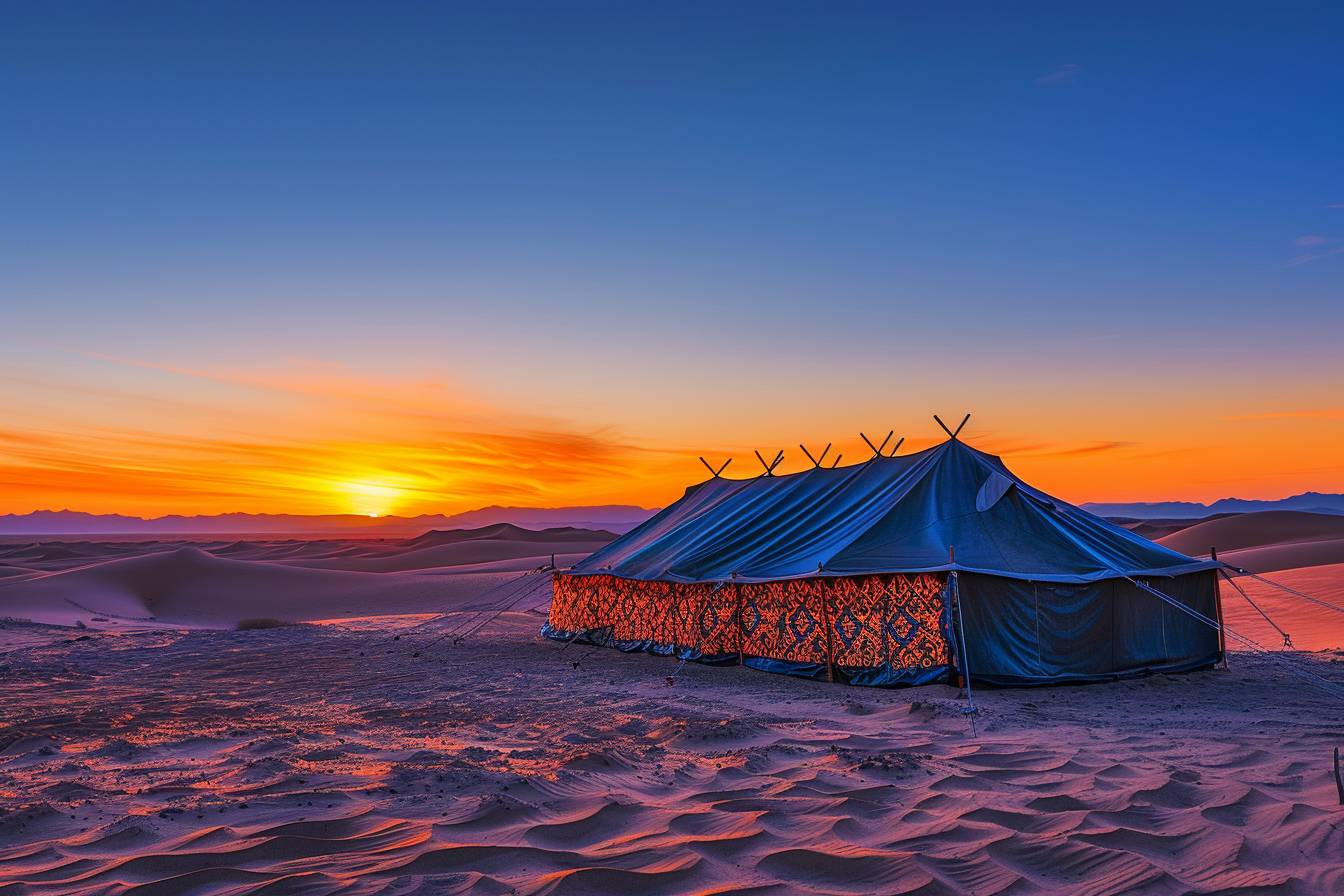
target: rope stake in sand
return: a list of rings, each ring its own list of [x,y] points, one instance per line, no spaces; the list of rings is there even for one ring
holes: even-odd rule
[[[1226,580],[1283,638],[1283,648],[1288,649],[1293,649],[1293,645],[1289,634],[1278,625],[1232,578],[1225,569],[1219,569],[1221,573]]]
[[[666,677],[666,685],[670,687],[675,683],[676,676],[687,663],[687,656],[683,655],[680,660],[680,661],[671,674]]]
[[[1336,746],[1333,751],[1333,767],[1335,782],[1337,786],[1337,794],[1341,806],[1344,806],[1344,777],[1341,777],[1340,760],[1340,750]]]

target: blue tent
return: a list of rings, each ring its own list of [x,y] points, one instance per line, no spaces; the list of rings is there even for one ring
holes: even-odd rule
[[[901,457],[876,457],[859,465],[737,480],[716,477],[689,488],[679,501],[576,565],[567,575],[612,577],[635,582],[739,584],[892,574],[943,574],[953,590],[966,645],[964,664],[974,679],[1007,684],[1114,678],[1156,670],[1174,671],[1211,665],[1222,655],[1217,632],[1132,584],[1131,579],[1164,579],[1161,590],[1205,616],[1217,616],[1217,562],[1197,560],[1168,549],[1029,486],[999,460],[954,438],[928,450]]]

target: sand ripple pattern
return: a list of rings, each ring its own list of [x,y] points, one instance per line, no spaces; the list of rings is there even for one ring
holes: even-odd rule
[[[688,666],[667,686],[670,661],[561,646],[534,638],[535,614],[517,614],[495,640],[420,650],[433,633],[304,626],[261,631],[52,636],[0,656],[0,894],[903,893],[1344,893],[1344,821],[1327,763],[1344,715],[1246,657],[1231,670],[1099,687],[984,692],[979,739],[971,739],[953,691],[940,687],[890,692],[849,690],[726,669]],[[1319,654],[1313,661],[1320,673],[1344,683],[1339,657]]]

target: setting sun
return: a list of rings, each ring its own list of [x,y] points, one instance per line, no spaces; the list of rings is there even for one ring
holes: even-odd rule
[[[391,512],[405,496],[403,489],[382,482],[363,480],[342,483],[338,489],[348,496],[351,512],[370,517],[379,517]]]

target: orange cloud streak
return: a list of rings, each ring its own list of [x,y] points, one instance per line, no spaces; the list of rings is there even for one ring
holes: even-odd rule
[[[782,473],[809,465],[793,445],[800,440],[823,445],[834,432],[811,432],[804,421],[790,441],[781,440],[779,420],[746,421],[727,436],[693,419],[652,441],[610,426],[584,425],[508,411],[433,377],[373,377],[332,364],[294,362],[264,370],[187,369],[131,359],[81,354],[82,376],[0,372],[0,468],[0,513],[62,508],[147,515],[178,512],[393,513],[402,515],[458,511],[488,504],[544,506],[598,503],[666,504],[705,475],[695,455],[737,458],[727,475],[755,475],[754,448],[787,450]],[[972,421],[965,438],[977,447],[1003,456],[1019,473],[1067,500],[1210,499],[1223,496],[1274,497],[1308,488],[1344,490],[1344,427],[1337,409],[1233,415],[1214,407],[1201,415],[1178,408],[1156,423],[1146,409],[1111,419],[1086,406],[1070,417],[1022,406]],[[849,464],[871,454],[857,436],[835,442]],[[905,453],[937,443],[931,420],[906,440]],[[760,432],[757,445],[744,439]]]

